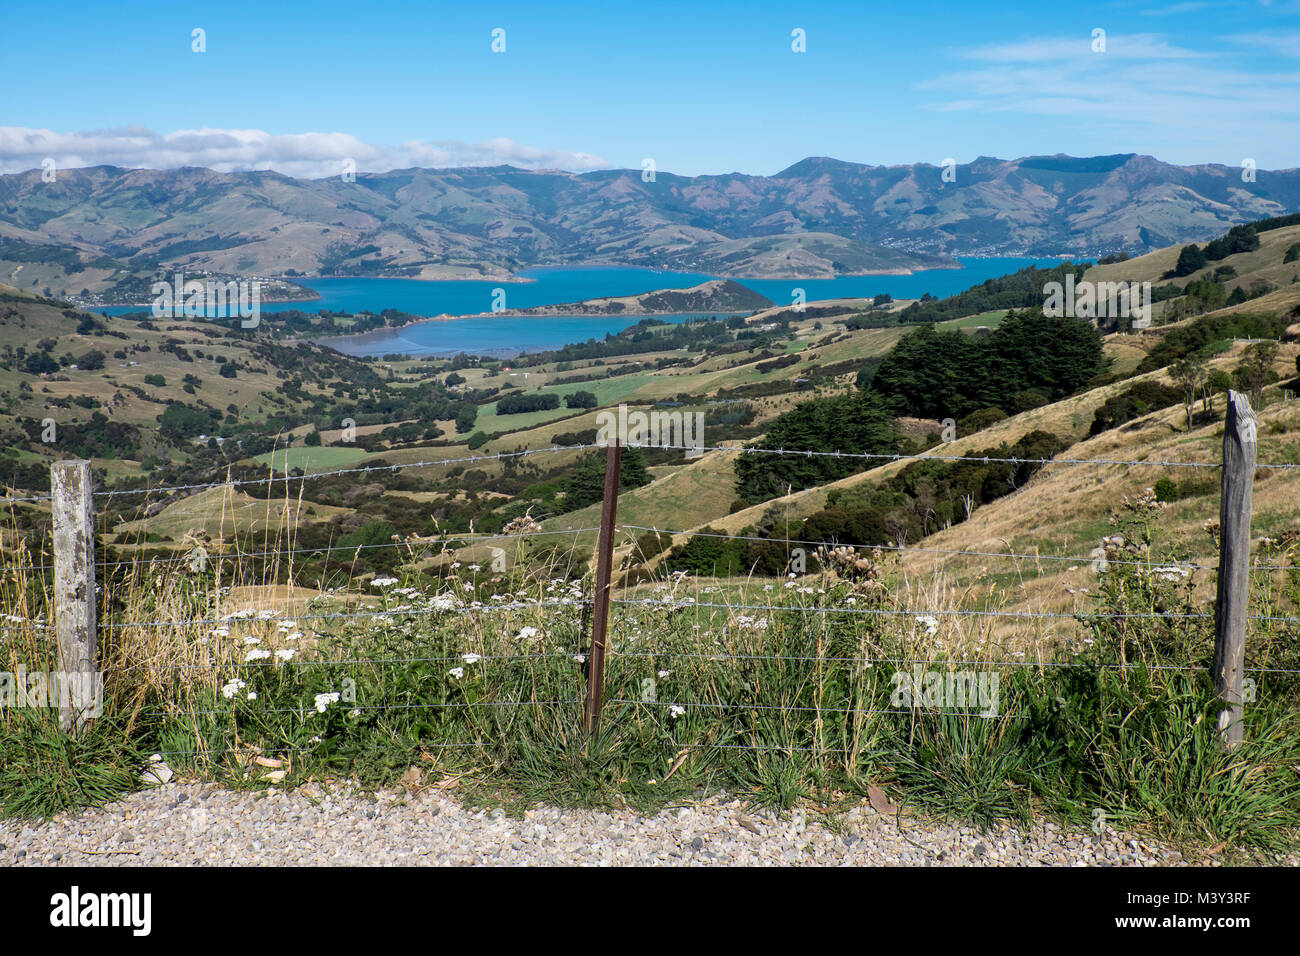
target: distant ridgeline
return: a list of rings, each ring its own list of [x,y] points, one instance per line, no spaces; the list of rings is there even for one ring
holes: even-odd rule
[[[900,311],[883,316],[866,314],[849,319],[846,324],[849,329],[876,328],[904,324],[936,323],[990,311],[1042,307],[1044,300],[1044,286],[1052,282],[1064,283],[1067,274],[1072,274],[1075,281],[1079,280],[1091,264],[1066,262],[1051,268],[1030,266],[1003,277],[990,279],[961,293],[940,299],[928,294]]]

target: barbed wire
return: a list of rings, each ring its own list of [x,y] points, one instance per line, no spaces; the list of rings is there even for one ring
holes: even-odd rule
[[[563,700],[491,701],[424,703],[397,703],[381,705],[359,705],[332,701],[341,710],[362,712],[427,710],[432,709],[447,709],[458,710],[482,707],[539,706],[582,705],[583,699],[576,698]],[[301,706],[289,708],[258,708],[257,715],[272,714],[295,714],[314,710],[320,713],[327,713],[313,703],[304,702]],[[237,698],[232,698],[232,709],[212,710],[184,710],[185,714],[192,716],[231,716],[234,704],[241,703]],[[167,707],[142,708],[146,712],[167,712]]]
[[[293,614],[294,620],[337,620],[409,617],[449,613],[458,614],[521,610],[554,607],[579,607],[583,602],[575,598],[555,601],[532,601],[528,602],[466,605],[442,608],[399,608],[362,612],[346,612]],[[116,622],[101,623],[100,628],[119,630],[123,629],[147,627],[224,626],[246,622],[268,624],[276,623],[275,618],[239,617],[222,616],[217,618]]]
[[[681,608],[716,608],[732,610],[752,610],[821,613],[839,613],[881,616],[915,616],[919,617],[945,615],[1036,619],[1043,618],[1159,619],[1170,620],[1193,619],[1212,619],[1214,614],[1206,612],[1185,613],[1165,612],[1046,612],[985,610],[975,609],[927,609],[861,608],[854,606],[820,606],[745,604],[727,604],[710,602],[684,601],[679,602],[645,599],[613,598],[610,603],[668,609]],[[1280,615],[1247,615],[1248,619],[1300,623],[1300,617]]]
[[[908,714],[918,710],[926,713],[930,708],[920,707],[907,710],[884,709],[872,707],[847,708],[816,706],[795,706],[740,703],[735,704],[719,702],[713,703],[708,702],[656,701],[624,699],[605,700],[605,704],[614,704],[659,707],[679,707],[688,710],[692,708],[709,709],[726,709],[787,712],[796,713],[881,714]],[[943,710],[942,713],[958,716],[987,716],[976,712],[957,712]],[[1023,716],[1027,719],[1028,715],[999,715],[988,716]]]
[[[932,461],[992,464],[1074,465],[1139,466],[1218,469],[1222,467],[1221,462],[1194,462],[1144,459],[1028,458],[993,456],[849,452],[722,445],[681,445],[657,442],[652,445],[635,443],[624,447],[653,447],[657,449],[696,452],[738,452],[745,455],[758,454],[799,457],[838,458],[885,462],[902,461]],[[271,484],[277,482],[302,481],[352,474],[359,474],[463,463],[490,462],[541,454],[589,450],[606,447],[608,443],[594,442],[575,445],[522,450],[488,455],[425,460],[387,465],[358,466],[297,475],[284,475],[255,479],[234,479],[223,481],[100,491],[95,493],[97,498],[202,489],[225,486],[236,487]],[[1256,463],[1256,469],[1300,470],[1300,463]],[[50,500],[50,495],[0,498],[0,502],[41,501]]]
[[[143,487],[130,489],[113,489],[93,492],[96,497],[110,497],[226,487],[258,486],[279,482],[304,481],[337,476],[378,472],[395,472],[413,468],[498,461],[553,453],[588,450],[604,446],[593,443],[513,451],[456,458],[428,459],[411,462],[342,468],[296,475],[283,474],[253,479],[231,479],[208,482]],[[52,499],[52,494],[21,497],[0,497],[0,503],[27,501],[47,501]]]
[[[929,617],[947,616],[1037,620],[1068,619],[1084,623],[1090,620],[1205,620],[1215,618],[1211,612],[1161,612],[1028,611],[958,608],[886,608],[849,605],[822,605],[730,603],[646,598],[611,598],[611,604],[655,610],[699,609],[820,614],[840,614],[885,617],[913,617],[919,620]],[[419,607],[403,606],[366,611],[293,614],[294,620],[337,620],[415,617],[449,613],[460,614],[487,613],[559,607],[583,607],[592,601],[589,593],[578,597],[548,600],[502,603],[487,603],[442,607]],[[224,626],[245,622],[263,624],[276,623],[276,617],[228,616],[142,621],[106,622],[99,625],[106,630],[153,627]],[[1277,623],[1300,623],[1300,616],[1252,614],[1245,619]],[[23,619],[27,622],[44,625],[34,619]]]
[[[811,663],[914,664],[949,667],[970,666],[1043,668],[1093,668],[1105,670],[1131,671],[1154,670],[1200,672],[1208,669],[1209,664],[1152,664],[1142,661],[1122,664],[1086,661],[1015,660],[1002,658],[975,660],[962,659],[808,655],[709,653],[698,652],[609,650],[610,658],[676,659],[681,658],[723,662],[757,661],[770,662]],[[1300,668],[1259,667],[1243,667],[1243,672],[1289,674],[1300,674]]]
[[[727,451],[745,454],[767,454],[796,457],[849,458],[887,462],[900,461],[928,461],[967,462],[987,464],[1033,464],[1042,466],[1054,464],[1077,465],[1109,465],[1177,467],[1190,468],[1222,468],[1221,462],[1189,462],[1164,460],[1044,458],[1028,458],[970,455],[952,455],[850,452],[797,449],[772,449],[749,446],[677,445],[657,442],[649,446],[657,449],[699,452]],[[1288,470],[1300,468],[1300,464],[1280,463],[1257,463],[1255,467]]]
[[[861,543],[791,538],[775,535],[767,537],[762,536],[699,531],[662,529],[646,526],[619,524],[617,528],[635,531],[656,532],[660,535],[717,538],[765,543],[809,545],[828,548],[847,547],[866,551],[879,550],[883,551],[929,553],[961,556],[1015,558],[1034,561],[1041,560],[1090,564],[1103,559],[1098,555],[1078,556],[1048,555],[1033,553],[972,551],[963,549],[947,549],[918,546]],[[1106,564],[1123,566],[1180,567],[1202,570],[1216,569],[1218,564],[1202,564],[1176,559],[1160,562],[1104,558]],[[1271,565],[1253,564],[1252,568],[1264,570],[1289,570],[1295,565]]]
[[[480,662],[524,662],[542,660],[574,659],[587,656],[585,651],[557,651],[540,653],[484,654],[473,652],[430,657],[385,658],[304,659],[270,659],[221,662],[172,664],[159,665],[148,661],[128,662],[123,665],[123,670],[174,671],[186,672],[219,671],[243,668],[269,667],[278,669],[317,666],[340,666],[421,663],[446,663],[459,662],[470,666]]]
[[[290,548],[256,552],[236,551],[220,552],[197,545],[186,553],[166,556],[152,555],[117,561],[96,561],[95,567],[101,569],[158,565],[181,564],[194,561],[194,549],[202,550],[209,561],[225,561],[278,557],[309,554],[331,556],[335,553],[344,554],[367,550],[406,547],[414,548],[453,544],[463,541],[474,543],[490,540],[504,540],[522,538],[598,532],[600,527],[571,529],[541,529],[508,533],[479,533],[449,534],[433,539],[424,538],[354,545],[327,544],[316,547]],[[0,572],[27,571],[54,571],[54,565],[0,565]]]
[[[385,465],[360,466],[294,475],[285,474],[257,479],[235,479],[214,482],[113,490],[95,492],[96,497],[106,497],[202,489],[217,487],[238,487],[271,484],[278,482],[305,481],[337,476],[378,472],[395,472],[407,469],[443,465],[499,461],[545,454],[585,450],[601,447],[593,443],[568,446],[556,446],[457,458],[433,459]]]
[[[1097,555],[1061,555],[1007,551],[993,552],[962,549],[950,549],[880,543],[872,544],[834,540],[734,534],[619,524],[615,531],[652,532],[662,535],[712,538],[784,545],[806,545],[831,549],[845,547],[859,550],[1010,559],[1030,561],[1051,561],[1091,565],[1104,559]],[[442,545],[444,554],[450,549],[490,540],[502,540],[571,534],[575,536],[599,532],[599,526],[562,529],[542,529],[498,534],[478,533],[450,534],[434,539],[424,538],[354,545],[327,544],[314,547],[289,548],[265,551],[236,551],[220,552],[195,545],[211,561],[277,558],[302,555],[322,555],[327,558],[362,551],[403,547],[426,548]],[[125,560],[95,562],[96,568],[103,569],[126,567],[147,569],[155,565],[185,564],[194,561],[194,549],[183,554],[142,556]],[[1166,561],[1134,560],[1106,557],[1106,565],[1198,570],[1217,570],[1217,563],[1201,563],[1194,559],[1172,558]],[[53,571],[54,565],[0,565],[0,572]],[[1293,570],[1300,566],[1291,564],[1271,564],[1252,562],[1251,571]]]

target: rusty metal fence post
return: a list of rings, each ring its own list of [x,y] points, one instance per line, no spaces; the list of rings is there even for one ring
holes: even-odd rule
[[[589,662],[587,695],[584,708],[583,727],[588,735],[598,732],[603,698],[604,671],[617,501],[619,489],[622,446],[616,437],[607,447],[603,503],[598,548],[596,582],[593,602],[592,633]]]

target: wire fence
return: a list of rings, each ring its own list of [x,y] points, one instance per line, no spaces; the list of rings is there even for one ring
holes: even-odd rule
[[[1063,660],[1054,653],[1045,656],[1033,639],[1021,642],[1027,649],[1001,656],[966,656],[959,638],[956,645],[923,656],[878,652],[847,655],[819,648],[817,653],[791,653],[774,639],[759,652],[721,645],[716,651],[698,647],[720,634],[748,629],[776,633],[783,616],[814,622],[813,629],[826,627],[826,621],[892,621],[904,630],[935,636],[942,622],[982,622],[1014,625],[1069,625],[1073,636],[1083,638],[1101,622],[1202,626],[1216,619],[1216,612],[1179,606],[1142,610],[1029,609],[1021,606],[967,607],[922,600],[894,604],[873,603],[869,593],[858,593],[858,582],[838,580],[847,587],[825,588],[832,566],[759,580],[769,591],[780,587],[783,600],[754,600],[754,575],[729,583],[731,599],[707,599],[709,589],[697,581],[697,595],[683,595],[674,583],[668,595],[637,594],[653,587],[668,587],[665,574],[656,583],[626,581],[608,587],[590,579],[587,560],[565,570],[576,572],[576,579],[552,579],[548,586],[565,590],[563,596],[551,596],[539,582],[536,596],[521,596],[520,591],[479,595],[488,586],[473,574],[466,580],[447,574],[447,563],[461,557],[470,547],[511,540],[521,550],[539,541],[569,538],[571,552],[583,551],[582,536],[606,533],[619,536],[629,565],[635,565],[637,535],[649,533],[687,542],[695,538],[737,541],[781,547],[845,549],[864,557],[922,555],[934,559],[936,571],[946,558],[1077,565],[1062,573],[1088,568],[1100,576],[1106,568],[1129,568],[1148,575],[1167,574],[1180,579],[1219,567],[1204,559],[1169,561],[1142,556],[1043,554],[1037,551],[942,548],[889,542],[844,542],[833,538],[800,538],[606,522],[573,528],[536,527],[511,532],[422,534],[392,541],[295,547],[287,535],[285,547],[222,550],[220,546],[194,545],[211,564],[355,555],[399,549],[411,556],[403,572],[420,581],[417,587],[378,586],[380,594],[351,591],[317,596],[314,601],[345,600],[361,605],[341,610],[222,610],[239,601],[228,592],[211,592],[207,613],[124,615],[102,594],[104,610],[91,641],[104,640],[121,644],[133,632],[175,632],[181,660],[162,657],[118,660],[123,669],[189,675],[232,675],[313,668],[372,669],[423,664],[509,667],[547,662],[579,665],[568,670],[570,686],[577,689],[592,678],[588,666],[591,647],[576,638],[573,649],[530,652],[521,646],[497,653],[467,648],[462,653],[350,654],[342,657],[310,656],[321,652],[341,630],[358,629],[364,634],[426,625],[446,629],[450,620],[466,619],[478,626],[507,615],[541,622],[551,613],[578,614],[570,623],[575,638],[584,635],[588,617],[601,599],[623,615],[615,620],[616,633],[634,614],[696,615],[699,634],[694,650],[668,643],[646,648],[647,637],[611,641],[611,657],[625,661],[692,661],[713,666],[806,665],[859,669],[942,666],[949,673],[956,668],[1088,669],[1206,672],[1209,662]],[[601,442],[292,474],[92,491],[90,498],[103,502],[217,489],[234,489],[456,465],[504,463],[531,457],[581,453],[605,447]],[[1163,459],[1020,458],[937,454],[870,454],[719,445],[655,447],[737,455],[822,457],[862,461],[864,469],[889,462],[983,463],[1045,467],[1223,469],[1223,463]],[[669,701],[605,694],[603,704],[670,711],[670,720],[683,713],[716,711],[914,716],[926,708],[688,699]],[[581,696],[367,703],[349,709],[361,715],[368,712],[449,711],[480,708],[579,708]],[[128,569],[153,573],[193,565],[194,552],[91,560],[82,571]],[[263,636],[241,653],[229,651],[239,631],[275,625],[283,639],[288,629],[308,628],[314,647],[299,632],[299,645],[275,648]],[[1255,628],[1284,629],[1299,636],[1300,615],[1256,612],[1245,615]],[[0,617],[0,628],[52,629],[54,618]],[[5,565],[6,575],[36,572],[42,575],[58,574],[58,555],[54,562]],[[1300,675],[1300,668],[1253,661],[1243,671],[1258,675]],[[229,716],[240,701],[227,694],[225,707],[189,708],[191,719]],[[1255,561],[1250,569],[1257,572],[1292,571],[1294,563]],[[58,493],[0,498],[6,503],[56,502]],[[312,706],[263,707],[262,716],[309,713]],[[431,558],[444,558],[438,574],[420,576],[418,565]],[[1256,463],[1255,468],[1288,472],[1300,464]],[[301,752],[309,747],[258,747],[259,752]],[[404,591],[423,606],[393,600]],[[434,748],[476,746],[473,743],[430,744]],[[1017,720],[1030,714],[999,714]],[[710,744],[745,749],[746,744]]]
[[[1205,469],[1221,469],[1222,463],[1160,459],[1062,458],[1024,458],[1009,456],[877,453],[771,448],[739,444],[735,445],[677,444],[658,442],[653,447],[663,450],[697,453],[725,452],[741,454],[855,460],[880,464],[895,462],[935,462],[1051,466],[1109,466]],[[97,498],[173,493],[180,491],[200,491],[220,487],[239,488],[281,483],[306,482],[334,477],[395,472],[429,467],[509,461],[549,454],[589,451],[608,447],[602,441],[564,446],[553,446],[482,455],[427,459],[389,464],[350,467],[309,472],[297,475],[289,473],[255,478],[229,478],[205,482],[109,489],[94,492]],[[51,501],[51,495],[8,496],[0,497],[0,503]],[[1300,463],[1257,462],[1257,469],[1287,471],[1300,469]]]

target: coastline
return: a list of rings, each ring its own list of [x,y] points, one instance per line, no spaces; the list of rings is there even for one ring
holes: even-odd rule
[[[558,318],[588,318],[629,319],[629,325],[634,325],[638,319],[693,314],[679,310],[668,310],[653,312],[622,312],[618,313],[588,312],[561,309],[555,312],[536,313],[526,310],[508,310],[456,315],[443,313],[436,316],[424,317],[396,326],[388,326],[357,333],[315,336],[304,340],[333,347],[332,343],[364,344],[387,337],[397,337],[403,332],[425,324],[479,319]],[[757,311],[747,309],[738,311],[730,310],[701,311],[700,315],[732,316]]]

